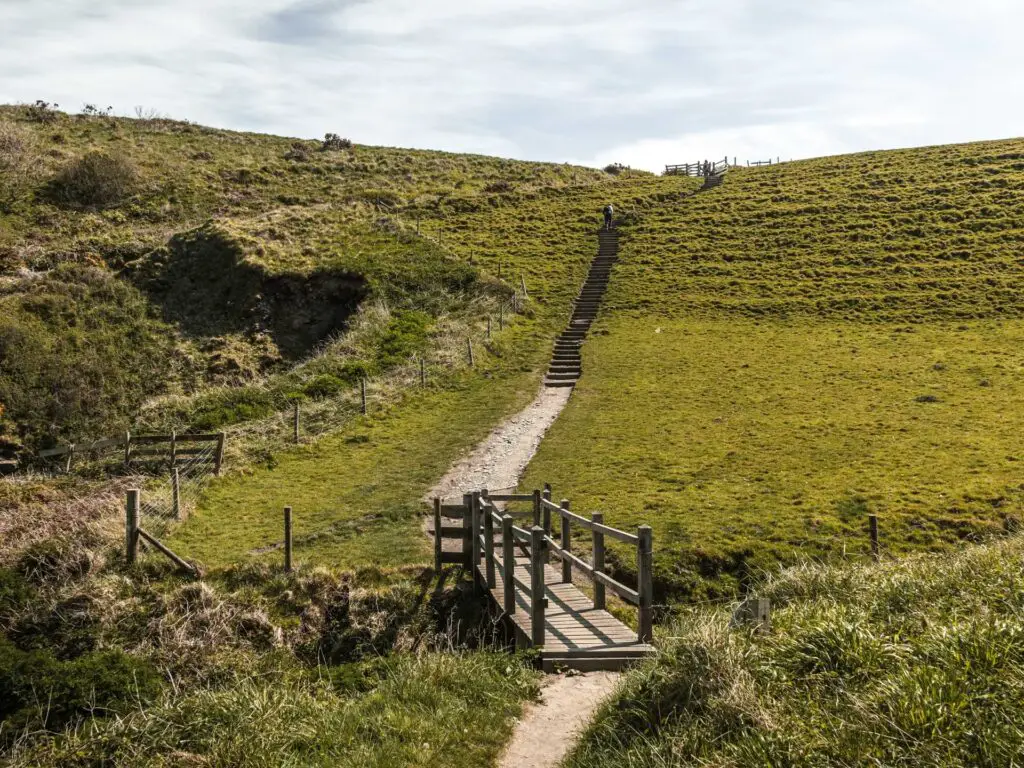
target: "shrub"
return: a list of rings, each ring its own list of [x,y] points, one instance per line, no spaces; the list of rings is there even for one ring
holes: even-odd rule
[[[302,389],[303,393],[310,398],[325,398],[334,396],[340,393],[347,387],[346,383],[334,375],[328,374],[321,374],[305,384]]]
[[[289,150],[285,153],[284,158],[290,160],[304,162],[309,160],[309,153],[304,143],[302,142],[294,142]]]
[[[92,208],[104,208],[116,206],[136,192],[139,181],[137,171],[128,159],[119,155],[112,155],[97,151],[93,151],[65,166],[50,183],[49,194],[53,201],[60,204]]]
[[[338,134],[332,133],[327,133],[322,144],[322,151],[341,150],[351,149],[353,145],[352,141],[346,138],[342,138]]]
[[[618,175],[627,170],[627,166],[619,163],[611,163],[603,169],[607,174],[612,175]]]
[[[232,390],[225,390],[208,395],[200,401],[190,420],[191,427],[198,430],[210,430],[246,421],[264,418],[273,413],[277,408],[273,394],[265,390],[248,387]]]
[[[41,123],[50,123],[55,122],[58,118],[59,113],[57,111],[59,105],[55,103],[52,104],[42,100],[37,100],[34,104],[25,106],[25,115],[30,120]]]
[[[489,184],[484,187],[484,192],[493,194],[500,193],[507,193],[514,190],[514,185],[506,180],[499,180]]]
[[[9,212],[13,204],[27,188],[32,174],[33,156],[31,135],[16,124],[7,122],[0,122],[0,211]]]
[[[90,653],[72,661],[58,661],[48,650],[22,651],[5,639],[0,638],[0,722],[14,719],[16,728],[41,727],[54,730],[78,718],[91,714],[105,715],[109,712],[124,712],[140,703],[153,701],[161,690],[161,676],[150,664],[117,650]]]

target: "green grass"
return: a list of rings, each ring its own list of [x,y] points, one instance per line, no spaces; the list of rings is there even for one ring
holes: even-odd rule
[[[549,481],[580,510],[601,509],[615,525],[654,525],[656,586],[664,597],[698,598],[733,593],[780,563],[866,551],[866,515],[880,514],[886,546],[893,552],[940,549],[1001,530],[1005,515],[1020,516],[1024,502],[1018,468],[1021,304],[1016,286],[1024,276],[1015,246],[1024,235],[1024,219],[1014,191],[1024,186],[1024,143],[1017,140],[819,159],[732,173],[716,191],[685,198],[665,193],[677,179],[645,180],[623,205],[623,246],[599,324],[584,348],[584,376],[569,407],[542,445],[525,478],[527,488]],[[615,565],[628,575],[635,570],[629,554],[619,551]]]
[[[380,414],[357,420],[350,427],[313,445],[276,456],[273,465],[215,482],[205,495],[199,513],[175,532],[169,544],[182,554],[210,565],[222,565],[245,558],[280,559],[280,551],[252,554],[282,540],[282,507],[293,507],[296,561],[327,564],[339,568],[431,562],[429,541],[420,528],[422,497],[462,452],[474,446],[505,414],[525,406],[534,395],[538,374],[527,371],[490,379],[478,376],[464,378],[462,385],[441,391],[409,396],[404,402]]]
[[[729,629],[727,612],[691,610],[665,631],[660,652],[654,661],[628,675],[616,696],[606,704],[566,764],[567,768],[656,768],[683,765],[794,766],[1010,766],[1019,762],[1024,736],[1024,630],[1021,580],[1024,546],[1019,537],[999,544],[966,548],[956,555],[911,558],[881,565],[810,566],[781,573],[757,593],[773,601],[771,633]]]
[[[505,654],[480,652],[471,654],[431,654],[418,657],[396,656],[374,665],[379,679],[364,691],[332,686],[330,679],[253,677],[225,687],[169,696],[165,701],[119,720],[89,724],[67,738],[17,753],[10,765],[59,766],[99,763],[157,766],[201,761],[205,764],[244,766],[349,766],[361,768],[403,766],[470,768],[494,764],[508,737],[524,700],[535,694],[534,677],[522,663]]]

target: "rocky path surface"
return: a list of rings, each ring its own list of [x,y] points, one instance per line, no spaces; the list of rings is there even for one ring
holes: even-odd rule
[[[526,408],[500,425],[468,455],[455,463],[427,496],[428,501],[438,496],[448,503],[461,503],[463,493],[484,489],[495,491],[515,488],[524,470],[536,451],[544,435],[568,401],[572,389],[555,389],[543,387],[534,401]]]
[[[515,729],[512,740],[499,763],[500,768],[547,768],[555,766],[565,757],[599,706],[614,689],[620,677],[620,673],[608,672],[593,672],[581,675],[552,675],[547,678],[542,689],[540,702],[529,707]]]

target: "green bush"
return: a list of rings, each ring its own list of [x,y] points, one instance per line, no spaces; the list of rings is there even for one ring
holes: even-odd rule
[[[321,374],[305,384],[302,389],[303,393],[307,396],[314,399],[332,397],[339,394],[349,386],[346,383],[336,376],[329,374]]]
[[[221,390],[207,395],[200,400],[190,418],[191,428],[198,430],[211,430],[245,421],[263,419],[285,405],[283,396],[279,399],[275,394],[267,390],[248,387],[231,390]]]
[[[6,639],[0,639],[0,723],[7,721],[16,729],[33,728],[58,729],[78,718],[91,714],[122,713],[138,704],[153,701],[161,690],[161,676],[151,665],[117,650],[91,653],[71,661],[58,661],[48,650],[22,651]]]
[[[136,192],[139,185],[139,177],[135,168],[127,158],[98,151],[92,151],[69,163],[51,181],[48,189],[50,198],[58,204],[89,208],[105,208],[117,206]]]
[[[382,367],[387,368],[405,362],[411,355],[425,348],[432,321],[429,315],[416,311],[396,312],[390,320],[379,345],[378,360]]]

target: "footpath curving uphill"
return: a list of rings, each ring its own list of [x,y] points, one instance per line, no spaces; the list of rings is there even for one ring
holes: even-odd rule
[[[599,310],[600,304],[609,282],[611,270],[618,257],[618,232],[613,228],[601,230],[599,234],[599,250],[591,265],[587,278],[575,303],[574,311],[568,327],[556,341],[551,365],[545,379],[545,387],[574,387],[582,373],[582,362],[580,349]]]

